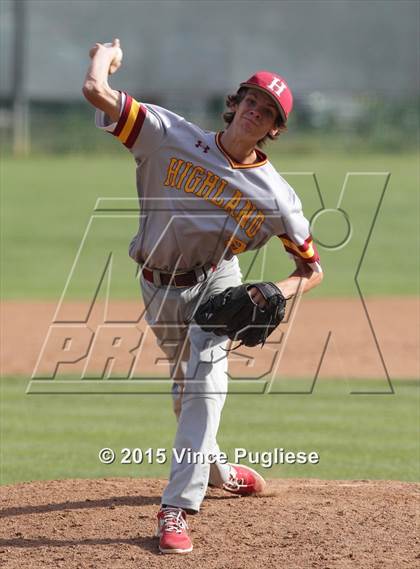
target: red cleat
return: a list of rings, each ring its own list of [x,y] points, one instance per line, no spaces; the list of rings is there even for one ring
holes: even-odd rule
[[[186,520],[186,513],[182,508],[170,507],[161,508],[157,515],[158,519],[158,526],[157,535],[160,539],[159,544],[159,549],[161,553],[168,554],[182,554],[191,552],[193,548],[191,540],[187,532],[188,528]]]
[[[228,482],[223,484],[223,489],[231,493],[244,496],[259,494],[265,491],[266,483],[263,477],[250,467],[243,465],[234,465],[230,464],[231,470]]]

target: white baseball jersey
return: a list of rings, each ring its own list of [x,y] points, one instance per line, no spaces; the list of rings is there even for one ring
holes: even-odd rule
[[[256,163],[246,165],[238,163],[222,148],[221,133],[205,131],[174,113],[155,105],[140,103],[123,92],[119,122],[110,124],[110,120],[101,110],[96,113],[96,125],[117,137],[132,152],[137,164],[137,187],[140,209],[140,227],[130,246],[130,256],[137,262],[162,271],[185,271],[208,264],[216,265],[223,259],[229,259],[242,252],[260,248],[273,236],[279,237],[288,253],[310,265],[313,270],[320,271],[319,257],[309,231],[309,224],[302,212],[301,202],[289,184],[282,178],[260,150],[256,150],[258,159]]]

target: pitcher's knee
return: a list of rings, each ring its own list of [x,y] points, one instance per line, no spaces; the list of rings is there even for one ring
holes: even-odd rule
[[[190,413],[199,411],[202,416],[203,420],[214,414],[220,414],[222,410],[225,400],[225,394],[215,393],[192,393],[184,392],[182,399],[181,410],[185,409]]]

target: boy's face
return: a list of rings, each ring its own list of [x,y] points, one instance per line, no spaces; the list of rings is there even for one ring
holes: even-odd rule
[[[276,124],[279,114],[278,108],[270,96],[256,89],[249,88],[245,95],[244,99],[232,109],[235,113],[233,123],[238,130],[247,138],[254,138],[256,142],[262,139],[268,134],[275,135],[278,131]]]

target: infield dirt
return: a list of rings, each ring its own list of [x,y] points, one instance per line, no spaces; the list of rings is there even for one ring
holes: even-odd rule
[[[230,354],[230,371],[233,377],[260,377],[272,366],[277,365],[277,374],[286,377],[314,377],[331,331],[330,337],[320,372],[321,377],[332,378],[385,378],[384,365],[391,378],[418,378],[419,372],[418,366],[420,345],[418,324],[419,306],[418,299],[407,297],[391,297],[387,298],[368,298],[365,310],[360,299],[304,299],[296,312],[298,317],[283,324],[270,336],[269,341],[263,349],[242,349]],[[57,307],[57,302],[5,301],[1,313],[3,337],[1,374],[6,375],[32,375]],[[140,376],[149,373],[168,376],[169,367],[150,330],[145,334],[147,327],[141,316],[143,309],[141,302],[125,301],[113,302],[109,306],[109,318],[116,320],[130,322],[138,316],[140,320],[135,326],[135,331],[141,339],[141,353],[138,359]],[[80,301],[63,304],[56,320],[73,323],[78,318],[81,323],[89,307],[89,303]],[[96,344],[90,360],[91,369],[100,369],[110,352],[110,344]],[[93,331],[104,322],[104,303],[97,302],[86,325]],[[47,350],[41,359],[40,371],[45,372],[55,368],[58,354]],[[81,374],[85,363],[83,358],[79,363],[62,368],[62,373]],[[287,334],[286,342],[282,342],[282,334]]]
[[[200,514],[187,517],[195,549],[187,556],[165,556],[158,553],[155,533],[157,512],[164,481],[151,479],[102,479],[98,480],[72,480],[26,483],[2,487],[2,517],[0,545],[1,566],[8,569],[45,568],[80,569],[93,568],[134,569],[171,567],[221,569],[289,568],[293,569],[413,569],[420,564],[420,553],[416,525],[419,502],[419,485],[411,483],[372,481],[270,480],[265,496],[241,498],[217,489],[209,489]]]

